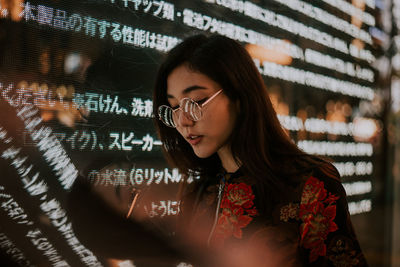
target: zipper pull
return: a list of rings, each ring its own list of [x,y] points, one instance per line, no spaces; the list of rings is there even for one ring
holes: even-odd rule
[[[223,188],[224,187],[223,183],[220,183],[219,185],[218,194],[218,198],[220,198],[222,194]]]
[[[219,189],[218,195],[218,199],[221,199],[222,194],[224,189],[225,183],[225,178],[223,175],[220,181],[219,187],[218,191]]]

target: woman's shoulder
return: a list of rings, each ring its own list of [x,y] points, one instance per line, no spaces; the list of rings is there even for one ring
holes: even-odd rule
[[[324,181],[330,184],[334,184],[341,183],[341,180],[339,172],[333,164],[327,161],[321,161],[321,163],[316,166],[312,168],[310,175],[322,181]]]
[[[300,204],[304,204],[316,201],[322,202],[326,204],[329,203],[336,203],[337,200],[346,200],[346,193],[344,188],[342,184],[340,175],[338,171],[332,163],[326,162],[322,162],[321,164],[315,167],[308,173],[302,177],[298,192],[301,192]],[[346,210],[347,208],[347,202],[346,204]]]
[[[314,263],[320,266],[325,266],[328,262],[340,265],[340,259],[346,258],[351,263],[350,266],[366,266],[365,258],[362,253],[351,222],[348,208],[346,192],[341,182],[339,173],[335,167],[330,163],[326,162],[312,171],[308,176],[304,177],[304,182],[302,185],[301,196],[297,214],[300,225],[300,246],[308,256],[309,263]]]

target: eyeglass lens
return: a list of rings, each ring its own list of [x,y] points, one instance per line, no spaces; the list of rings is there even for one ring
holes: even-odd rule
[[[159,117],[162,122],[169,127],[171,127],[175,128],[176,126],[173,119],[172,114],[173,116],[173,112],[170,106],[163,105],[159,107],[158,112]]]
[[[197,121],[201,119],[202,115],[201,107],[193,100],[189,98],[182,99],[180,108],[174,110],[170,107],[165,105],[159,107],[159,116],[163,123],[170,127],[175,127],[180,124],[180,120],[182,115],[188,119],[193,121]]]
[[[182,113],[188,119],[193,121],[197,121],[201,119],[203,114],[202,111],[202,106],[204,106],[217,96],[223,90],[221,89],[207,100],[207,101],[200,106],[197,102],[190,98],[186,98],[182,99],[180,103],[180,107],[174,110],[170,107],[166,105],[160,106],[158,111],[160,120],[167,126],[175,128],[179,124]]]

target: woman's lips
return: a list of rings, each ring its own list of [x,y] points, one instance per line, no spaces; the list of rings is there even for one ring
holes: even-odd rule
[[[188,138],[188,140],[187,138],[188,142],[192,145],[195,145],[202,141],[203,136],[199,136],[193,139]]]

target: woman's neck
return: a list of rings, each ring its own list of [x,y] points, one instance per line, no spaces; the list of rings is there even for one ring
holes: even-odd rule
[[[227,172],[232,173],[236,172],[239,169],[240,165],[238,165],[234,159],[232,154],[230,148],[226,146],[225,146],[221,148],[217,152],[223,167]]]

